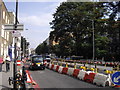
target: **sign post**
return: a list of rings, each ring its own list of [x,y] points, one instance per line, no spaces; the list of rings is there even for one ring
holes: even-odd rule
[[[16,27],[17,25],[16,29],[14,24],[5,24],[4,26],[4,30],[7,31],[13,31],[15,29],[16,30],[23,31],[23,29],[24,25],[22,24],[17,24]]]
[[[112,76],[112,82],[116,85],[120,85],[120,72],[115,72]]]

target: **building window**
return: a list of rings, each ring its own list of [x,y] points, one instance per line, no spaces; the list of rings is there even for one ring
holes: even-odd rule
[[[3,28],[4,26],[2,24],[1,35],[3,38],[4,36],[4,32]]]
[[[9,23],[9,18],[8,20],[8,25]]]
[[[9,41],[9,32],[7,32],[7,41]]]
[[[6,15],[6,23],[8,23],[7,20],[8,22],[8,17]]]
[[[5,11],[3,11],[3,19],[5,19]]]
[[[7,35],[5,31],[4,33],[5,34],[4,38],[7,39]]]
[[[3,55],[3,43],[1,43],[1,55]]]

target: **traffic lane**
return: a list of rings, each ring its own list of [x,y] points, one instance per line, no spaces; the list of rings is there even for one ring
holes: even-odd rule
[[[57,72],[52,71],[48,69],[44,70],[40,70],[34,71],[30,71],[31,75],[36,82],[37,82],[41,89],[42,88],[103,88],[98,86],[97,86],[93,84],[85,82],[80,80],[67,75],[57,73]]]

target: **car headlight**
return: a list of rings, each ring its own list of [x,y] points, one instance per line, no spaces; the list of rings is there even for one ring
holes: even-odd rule
[[[43,64],[43,62],[40,63]]]

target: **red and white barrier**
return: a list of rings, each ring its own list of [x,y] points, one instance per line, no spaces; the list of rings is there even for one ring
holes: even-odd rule
[[[58,71],[60,66],[57,65],[56,70],[57,73]]]
[[[99,85],[105,87],[106,85],[109,86],[111,85],[111,81],[109,77],[107,76],[109,75],[99,74],[101,73],[96,73],[95,77],[94,78],[93,83],[96,83],[94,84]]]
[[[54,66],[53,64],[52,64],[50,69],[53,70]]]
[[[87,71],[81,70],[80,71],[78,75],[78,77],[80,80],[84,80],[84,79],[86,72]]]
[[[21,60],[17,60],[17,66],[21,66]]]
[[[71,68],[61,67],[63,66],[53,65],[51,64],[47,67],[49,67],[49,69],[53,70],[62,74],[65,74],[70,75],[74,77],[79,78],[81,80],[83,80],[90,83],[95,83],[93,84],[99,85],[104,87],[107,86],[111,86],[111,81],[109,76],[107,75],[102,74],[98,73],[95,73],[91,71],[86,71],[78,69]]]
[[[68,70],[68,68],[64,67],[62,71],[62,74],[67,74]]]
[[[26,70],[27,79],[26,83],[32,83],[32,76],[31,78],[30,74],[28,70]]]
[[[54,65],[54,66],[53,70],[56,71],[57,65]]]
[[[92,72],[88,73],[86,73],[85,72],[84,81],[91,83],[93,83],[94,78],[96,74],[97,73],[93,73]]]
[[[72,76],[77,78],[79,73],[80,69],[74,69]]]
[[[49,64],[48,68],[51,69],[52,65],[53,64]]]
[[[62,73],[63,67],[61,65],[58,70],[59,73]]]
[[[74,68],[68,68],[67,74],[70,75],[72,75],[74,70]]]

